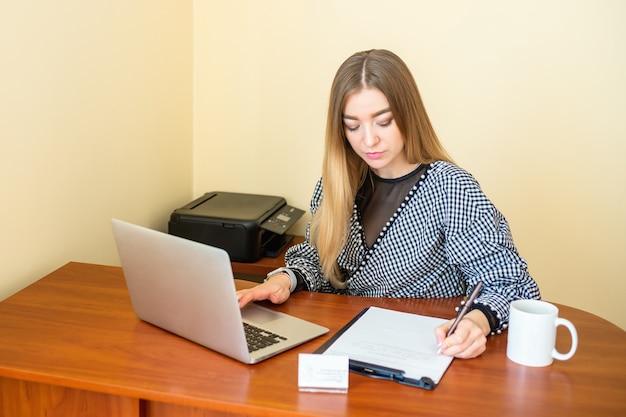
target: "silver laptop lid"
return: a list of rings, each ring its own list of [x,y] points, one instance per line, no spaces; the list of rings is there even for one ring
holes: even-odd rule
[[[116,219],[112,219],[113,230],[133,307],[138,318],[245,363],[255,363],[328,332],[325,327],[259,306],[253,303],[240,310],[238,304],[230,260],[226,251],[211,246],[124,222]],[[285,341],[249,354],[243,321],[286,337]]]
[[[244,362],[249,362],[249,355],[244,335],[241,313],[237,302],[235,286],[228,254],[224,250],[113,219],[112,224],[120,258],[134,311],[139,318],[183,337]]]

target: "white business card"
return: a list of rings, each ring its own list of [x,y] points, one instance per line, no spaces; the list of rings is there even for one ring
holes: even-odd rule
[[[349,381],[349,360],[347,356],[312,354],[304,354],[299,354],[298,375],[298,383],[300,391],[309,392],[320,392],[347,393]]]

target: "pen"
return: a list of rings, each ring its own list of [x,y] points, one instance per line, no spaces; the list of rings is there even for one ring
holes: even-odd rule
[[[413,378],[404,377],[405,372],[403,370],[391,368],[350,359],[349,362],[349,367],[350,371],[373,378],[382,379],[393,381],[409,386],[432,390],[436,387],[436,383],[429,377]]]
[[[457,327],[459,323],[467,313],[469,308],[479,294],[483,286],[483,282],[478,282],[474,288],[470,296],[463,306],[446,335],[448,337],[453,334]]]
[[[384,366],[372,364],[355,360],[349,359],[349,369],[354,372],[364,375],[376,378],[389,379],[396,379],[401,378],[405,371],[399,369],[389,368]]]

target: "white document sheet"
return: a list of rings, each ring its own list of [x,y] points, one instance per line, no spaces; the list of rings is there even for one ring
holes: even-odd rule
[[[351,359],[376,365],[380,365],[405,371],[405,377],[418,379],[429,376],[437,385],[454,358],[437,353],[438,349],[433,329],[448,320],[374,307],[370,307],[367,311],[330,345],[323,353],[327,354],[347,356]]]

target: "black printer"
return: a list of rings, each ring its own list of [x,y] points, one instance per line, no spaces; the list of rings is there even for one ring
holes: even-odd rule
[[[243,262],[255,262],[263,256],[276,257],[293,238],[287,231],[303,215],[304,211],[287,205],[284,198],[275,196],[236,193],[216,191],[206,193],[201,197],[172,212],[168,226],[168,233],[174,235],[221,248],[227,251],[232,261]]]

